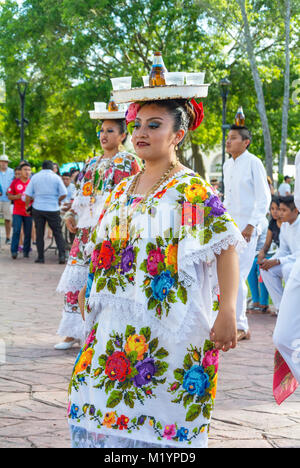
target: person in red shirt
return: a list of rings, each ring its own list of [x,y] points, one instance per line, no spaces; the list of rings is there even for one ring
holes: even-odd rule
[[[11,245],[11,250],[12,258],[16,260],[18,253],[18,249],[22,224],[23,224],[24,236],[23,254],[25,258],[29,257],[31,243],[32,221],[32,216],[26,211],[25,198],[25,190],[30,181],[31,173],[31,167],[29,163],[24,163],[21,168],[21,175],[19,179],[15,178],[8,189],[7,194],[8,198],[14,202],[13,217],[13,233]]]

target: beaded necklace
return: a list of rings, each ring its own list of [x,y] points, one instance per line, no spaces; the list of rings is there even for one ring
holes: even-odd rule
[[[179,164],[179,160],[177,158],[176,162],[171,162],[169,169],[164,173],[161,177],[148,191],[143,197],[142,199],[131,212],[130,216],[128,216],[128,220],[126,220],[125,211],[125,203],[121,203],[121,210],[120,215],[121,213],[120,236],[122,237],[124,236],[126,238],[128,232],[128,228],[135,210],[138,206],[142,205],[142,213],[144,213],[146,209],[146,203],[148,199],[152,194],[156,192],[159,187],[168,179],[170,174],[175,167]],[[144,167],[135,177],[127,193],[129,197],[134,194],[139,184],[141,176],[145,171]]]

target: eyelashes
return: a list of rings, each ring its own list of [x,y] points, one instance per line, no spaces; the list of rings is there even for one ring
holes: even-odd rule
[[[152,122],[148,124],[148,128],[152,129],[156,129],[160,127],[160,124],[155,122]],[[136,122],[133,127],[135,129],[140,128],[141,126],[141,124],[137,122]]]

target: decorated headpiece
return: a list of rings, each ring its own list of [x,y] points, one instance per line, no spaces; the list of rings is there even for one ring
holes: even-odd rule
[[[198,103],[195,99],[207,97],[209,84],[203,84],[205,73],[179,73],[181,72],[168,73],[166,69],[162,72],[160,67],[159,72],[164,74],[158,85],[153,85],[153,72],[149,77],[143,77],[144,83],[144,87],[135,88],[131,88],[131,77],[123,77],[112,79],[113,89],[113,98],[116,103],[131,103],[125,115],[128,132],[132,133],[137,114],[143,104],[150,101],[175,100],[185,100],[192,107],[195,114],[195,119],[190,130],[196,130],[202,122],[204,117],[204,111],[202,102]],[[153,67],[161,66],[154,62]],[[186,84],[183,83],[186,78]]]
[[[137,114],[140,109],[145,103],[143,102],[134,102],[129,105],[128,109],[125,114],[126,123],[128,132],[132,134]],[[204,117],[204,110],[202,102],[198,103],[196,101],[193,97],[188,103],[193,109],[195,113],[195,119],[193,125],[190,129],[192,131],[196,130],[202,122]]]

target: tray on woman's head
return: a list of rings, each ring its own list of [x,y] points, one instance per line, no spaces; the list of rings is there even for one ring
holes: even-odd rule
[[[172,99],[182,99],[203,98],[207,97],[209,84],[203,84],[199,85],[184,85],[178,86],[174,85],[154,87],[145,87],[128,89],[116,90],[113,91],[113,98],[116,103],[127,103],[131,102]]]
[[[101,112],[93,111],[89,111],[90,117],[91,119],[98,120],[109,120],[124,119],[125,117],[125,111],[105,111]]]

